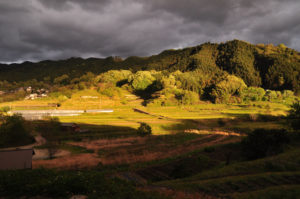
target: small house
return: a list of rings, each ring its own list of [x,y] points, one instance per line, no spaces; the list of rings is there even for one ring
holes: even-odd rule
[[[34,150],[32,149],[15,149],[11,150],[6,150],[0,151],[0,170],[5,170],[24,169],[31,169],[32,167],[32,157],[34,154]]]
[[[31,93],[32,89],[32,87],[30,86],[26,88],[26,92]]]

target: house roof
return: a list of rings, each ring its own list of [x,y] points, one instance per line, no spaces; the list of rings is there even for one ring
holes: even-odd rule
[[[30,148],[31,149],[24,149],[16,148],[14,149],[5,149],[1,150],[0,148],[0,153],[3,152],[10,152],[25,151],[32,151],[33,155],[35,154],[34,149]]]

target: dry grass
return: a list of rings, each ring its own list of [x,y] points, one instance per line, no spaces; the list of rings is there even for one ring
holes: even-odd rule
[[[213,132],[213,134],[221,135],[230,136],[246,136],[243,134],[237,133],[229,131],[225,131],[227,132],[223,131],[216,130],[214,131]],[[184,131],[185,133],[189,133],[204,134],[210,134],[212,133],[211,131],[205,130],[189,129]]]
[[[147,138],[139,137],[129,137],[127,138],[106,139],[103,139],[87,141],[79,142],[73,142],[69,144],[73,145],[83,147],[87,149],[96,150],[103,149],[107,149],[119,147],[128,146],[133,144],[134,143],[138,142],[142,142]]]
[[[135,137],[111,139],[105,139],[90,141],[74,142],[69,144],[82,147],[87,149],[96,151],[92,154],[85,154],[69,155],[50,160],[33,160],[33,168],[43,167],[50,168],[75,169],[90,168],[96,167],[100,163],[104,165],[124,164],[128,164],[140,162],[145,162],[172,157],[191,152],[199,149],[217,144],[222,144],[235,142],[240,140],[240,137],[223,135],[215,135],[212,134],[208,135],[204,135],[180,144],[174,145],[165,142],[155,143],[154,137]]]
[[[100,159],[98,158],[96,154],[80,154],[76,155],[71,155],[49,160],[34,160],[32,164],[32,166],[34,169],[42,167],[47,168],[51,168],[70,169],[78,169],[91,168],[95,167],[100,163]]]

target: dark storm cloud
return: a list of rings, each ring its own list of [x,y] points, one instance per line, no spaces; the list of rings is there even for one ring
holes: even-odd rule
[[[112,55],[127,56],[133,55],[144,56],[153,54],[169,48],[178,48],[200,44],[207,41],[216,42],[222,42],[233,39],[240,39],[255,43],[284,43],[288,46],[300,50],[300,11],[300,0],[184,0],[100,0],[28,0],[21,3],[17,0],[0,1],[0,62],[9,62],[25,60],[59,59],[74,56],[87,57],[91,56],[104,57]]]

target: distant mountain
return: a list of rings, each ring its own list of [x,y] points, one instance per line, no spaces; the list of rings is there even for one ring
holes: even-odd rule
[[[19,64],[0,64],[0,81],[6,80],[10,82],[26,81],[34,79],[41,80],[47,77],[51,79],[66,74],[71,78],[78,77],[87,72],[92,72],[97,74],[114,69],[129,69],[133,71],[144,70],[163,70],[171,72],[178,70],[183,71],[188,71],[199,70],[205,72],[219,70],[223,70],[242,78],[248,86],[261,86],[265,88],[278,90],[287,89],[293,90],[299,92],[300,88],[300,53],[295,50],[288,48],[282,44],[277,46],[261,44],[254,45],[247,42],[236,40],[220,44],[206,43],[193,47],[177,50],[166,50],[159,54],[148,57],[129,57],[124,60],[118,57],[109,57],[104,59],[94,58],[85,59],[79,58],[71,58],[66,60],[52,61],[48,60],[35,63],[30,62],[26,62]]]

